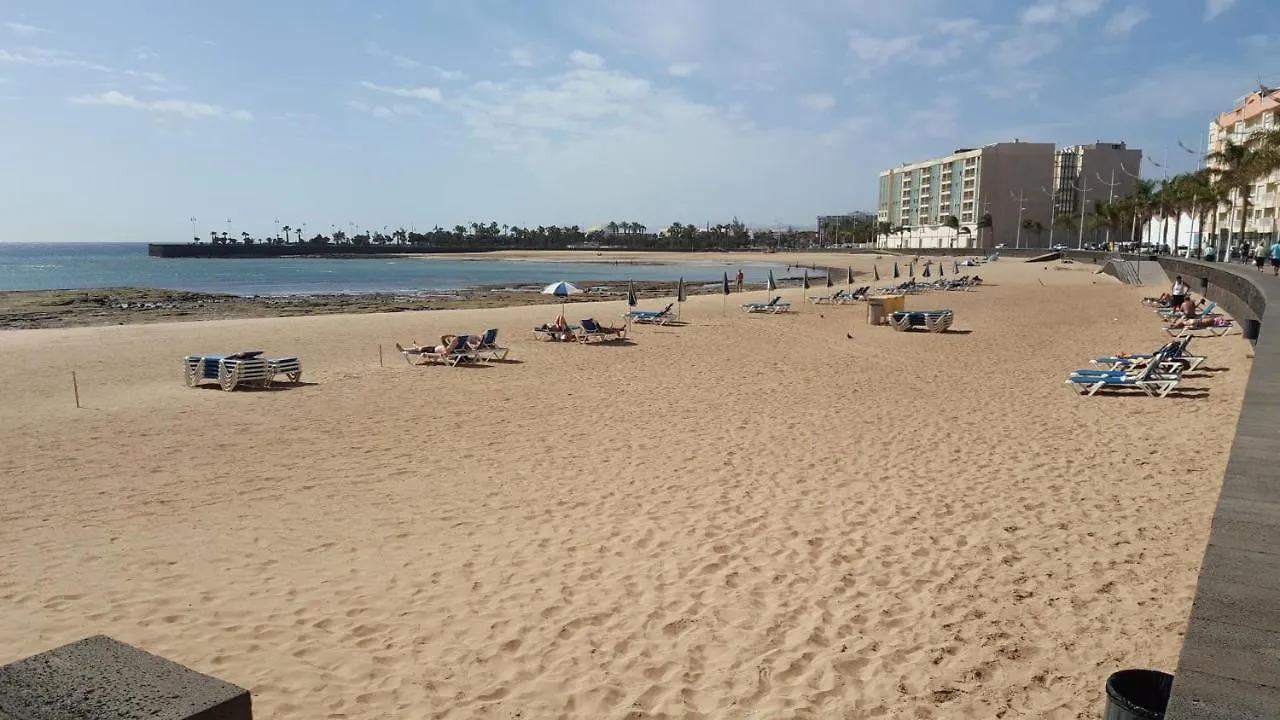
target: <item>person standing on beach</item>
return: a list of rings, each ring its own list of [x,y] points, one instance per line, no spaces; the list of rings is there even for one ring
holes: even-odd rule
[[[739,293],[743,292],[744,284],[744,276],[743,271],[739,269],[736,276],[736,284],[737,292]]]
[[[1187,298],[1189,292],[1189,288],[1180,275],[1175,277],[1175,281],[1172,287],[1170,295],[1170,307],[1175,308],[1179,308]]]

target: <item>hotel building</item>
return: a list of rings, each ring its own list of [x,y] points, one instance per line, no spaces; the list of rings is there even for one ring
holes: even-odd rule
[[[1040,245],[1044,237],[1033,237],[1027,230],[1019,233],[1020,219],[1038,221],[1048,231],[1051,204],[1048,192],[1054,181],[1054,145],[1050,143],[1029,143],[1016,141],[959,149],[945,157],[905,165],[880,172],[877,220],[902,229],[882,239],[882,245],[889,248],[981,248],[1004,244],[1009,247]],[[944,225],[947,215],[954,215],[960,223],[959,232]],[[978,224],[985,213],[991,216],[991,228],[979,231]]]
[[[1079,217],[1082,203],[1087,214],[1091,214],[1096,201],[1106,202],[1132,194],[1135,190],[1142,160],[1142,150],[1126,148],[1125,143],[1100,143],[1070,146],[1057,150],[1054,160],[1054,194],[1056,215],[1070,214]]]
[[[1280,127],[1280,89],[1263,87],[1237,100],[1233,109],[1220,115],[1208,126],[1208,153],[1220,152],[1229,140],[1237,144],[1245,142],[1257,130],[1271,130]],[[1253,239],[1272,236],[1277,229],[1277,200],[1280,171],[1276,171],[1255,181],[1250,194],[1250,206],[1248,217],[1241,217],[1242,211],[1234,190],[1225,203],[1218,208],[1215,219],[1218,233],[1225,238],[1226,228],[1231,227],[1235,238]],[[1233,212],[1233,200],[1236,206]]]

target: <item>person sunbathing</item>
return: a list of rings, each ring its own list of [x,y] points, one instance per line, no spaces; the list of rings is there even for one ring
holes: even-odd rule
[[[599,333],[618,335],[620,338],[625,332],[625,326],[616,327],[606,326],[594,320],[594,318],[589,318],[583,323],[586,324],[593,323],[597,328]]]
[[[535,329],[541,332],[550,333],[556,340],[565,341],[572,339],[573,335],[565,318],[562,312],[551,325],[545,323]]]
[[[1170,293],[1166,292],[1157,297],[1145,297],[1142,301],[1144,304],[1162,307],[1170,307],[1172,297]]]
[[[408,347],[404,347],[398,344],[396,346],[399,351],[411,354],[426,354],[445,355],[458,349],[459,345],[459,336],[450,334],[446,334],[441,337],[440,345],[429,345],[421,346],[417,345],[415,340],[414,344]]]
[[[1227,327],[1231,324],[1231,319],[1218,315],[1203,317],[1188,317],[1180,319],[1166,325],[1166,329],[1202,329],[1218,327]]]

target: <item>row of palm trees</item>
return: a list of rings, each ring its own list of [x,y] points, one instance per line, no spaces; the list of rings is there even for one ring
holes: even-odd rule
[[[578,226],[542,226],[528,228],[494,222],[459,225],[446,229],[438,226],[426,231],[405,228],[362,231],[345,232],[334,227],[329,234],[316,234],[304,239],[304,230],[286,225],[274,237],[256,238],[246,231],[236,235],[229,232],[210,231],[208,241],[212,245],[255,246],[307,245],[326,247],[404,246],[436,248],[517,249],[560,249],[578,246],[613,245],[642,249],[703,250],[757,247],[776,248],[801,248],[813,243],[816,234],[810,231],[782,230],[750,230],[735,217],[731,222],[699,227],[691,224],[674,223],[664,231],[652,233],[642,223],[612,221],[602,226],[585,231]],[[193,241],[200,244],[204,238],[196,236]]]

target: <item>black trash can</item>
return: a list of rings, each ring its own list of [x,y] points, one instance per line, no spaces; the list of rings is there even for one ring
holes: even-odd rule
[[[1242,334],[1244,339],[1256,344],[1260,333],[1260,321],[1255,319],[1246,319],[1241,322],[1242,330]]]
[[[1108,679],[1106,685],[1107,703],[1103,720],[1163,720],[1170,696],[1173,679],[1172,675],[1160,671],[1143,669],[1129,669],[1113,673]]]

